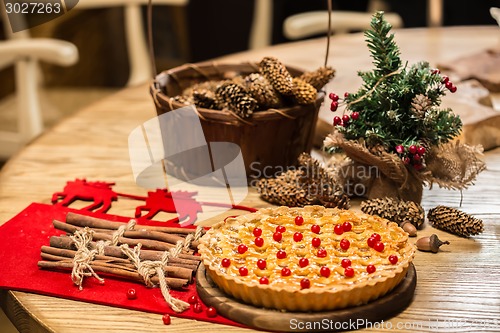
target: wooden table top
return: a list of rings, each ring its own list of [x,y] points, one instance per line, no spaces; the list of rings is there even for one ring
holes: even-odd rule
[[[413,303],[398,316],[386,321],[392,325],[392,330],[387,327],[375,330],[381,332],[407,331],[420,332],[436,331],[438,326],[444,332],[467,331],[500,332],[500,196],[500,183],[497,178],[500,173],[500,148],[484,154],[488,169],[479,176],[475,185],[464,192],[462,209],[484,220],[484,233],[467,240],[436,230],[427,224],[418,237],[437,233],[440,238],[452,242],[437,254],[418,252],[415,259],[418,281]],[[127,145],[128,134],[137,126],[155,116],[155,110],[146,85],[126,89],[79,112],[45,133],[8,162],[0,174],[0,222],[5,222],[32,202],[50,203],[51,193],[62,188],[66,181],[77,178],[113,181],[117,183],[115,189],[120,192],[142,194],[144,190],[135,185],[130,166]],[[0,293],[1,304],[20,332],[158,332],[163,331],[176,332],[207,331],[236,332],[242,329],[177,318],[173,318],[171,326],[164,326],[159,315],[89,304],[27,293],[10,291]],[[457,28],[436,29],[409,29],[396,32],[396,39],[401,48],[403,57],[411,62],[425,59],[434,64],[477,52],[500,44],[500,31],[494,27]],[[329,63],[337,69],[337,76],[328,89],[341,92],[355,89],[361,83],[355,71],[368,69],[372,66],[361,34],[333,37]],[[224,59],[234,62],[260,59],[266,55],[275,55],[288,64],[312,70],[323,63],[325,48],[324,39],[282,45],[260,50],[233,55]],[[460,200],[460,192],[435,189],[424,191],[423,205],[426,210],[439,204],[457,207]],[[252,190],[243,204],[257,207],[267,206]],[[112,209],[109,213],[132,216],[133,208],[120,205],[119,209]]]

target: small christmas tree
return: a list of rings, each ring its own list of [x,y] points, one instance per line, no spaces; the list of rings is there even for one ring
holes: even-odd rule
[[[448,77],[441,75],[439,70],[430,68],[428,62],[421,62],[411,66],[401,60],[399,49],[394,40],[394,35],[390,34],[391,26],[388,22],[384,21],[383,12],[377,12],[372,18],[371,29],[365,32],[366,39],[375,68],[370,71],[357,73],[364,81],[358,92],[351,94],[346,93],[343,99],[334,93],[329,94],[331,101],[330,110],[335,111],[341,106],[346,105],[342,117],[336,115],[333,120],[334,130],[324,141],[324,148],[331,153],[343,152],[349,159],[331,158],[330,168],[336,172],[339,183],[343,184],[346,192],[371,198],[388,197],[421,202],[423,185],[436,183],[442,187],[462,190],[472,183],[477,174],[485,168],[484,163],[477,157],[482,149],[450,141],[460,133],[462,125],[460,118],[453,114],[452,110],[440,108],[441,98],[447,90],[454,93],[457,89]]]
[[[439,70],[431,69],[426,61],[410,66],[401,60],[399,49],[394,40],[394,35],[390,33],[391,25],[383,19],[383,12],[377,12],[372,18],[371,29],[365,32],[366,39],[375,67],[372,71],[358,73],[364,83],[356,93],[346,95],[343,101],[346,107],[343,117],[334,117],[334,125],[346,140],[358,140],[362,138],[368,148],[381,146],[385,151],[397,153],[404,163],[413,165],[415,169],[420,170],[425,166],[424,161],[426,151],[433,146],[445,143],[459,134],[462,124],[460,118],[452,113],[452,109],[440,109],[441,98],[447,90],[455,92],[456,88],[448,77],[440,75]],[[338,95],[330,94],[332,101],[331,110],[335,111],[339,105]]]

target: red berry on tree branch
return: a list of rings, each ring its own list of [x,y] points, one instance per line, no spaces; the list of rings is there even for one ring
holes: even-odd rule
[[[333,101],[337,101],[339,100],[339,96],[334,93],[330,93],[329,96],[329,98]]]
[[[333,119],[333,122],[334,126],[340,125],[341,121],[342,121],[340,117],[339,116],[335,116]]]
[[[330,106],[330,110],[333,112],[337,110],[339,105],[338,102],[334,101],[332,101]]]

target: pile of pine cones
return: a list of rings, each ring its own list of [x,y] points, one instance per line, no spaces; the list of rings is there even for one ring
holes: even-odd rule
[[[187,105],[194,104],[198,107],[219,110],[231,110],[241,117],[246,118],[250,117],[254,112],[298,104],[303,105],[315,103],[317,92],[335,76],[335,71],[329,67],[322,67],[312,72],[307,72],[298,77],[293,78],[284,65],[277,59],[273,57],[265,57],[259,64],[259,73],[252,73],[246,76],[237,75],[228,80],[202,82],[185,89],[181,95],[173,97],[173,100]]]
[[[302,207],[308,205],[318,204],[330,208],[335,208],[348,209],[350,202],[349,198],[344,192],[342,188],[336,181],[334,177],[321,165],[319,161],[311,157],[309,154],[303,153],[298,157],[299,168],[286,171],[274,178],[262,179],[257,183],[257,189],[263,199],[274,204],[292,207]]]

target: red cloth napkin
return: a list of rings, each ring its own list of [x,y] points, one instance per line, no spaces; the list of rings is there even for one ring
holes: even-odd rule
[[[95,278],[86,278],[83,285],[84,289],[80,291],[73,283],[70,276],[70,272],[58,272],[39,269],[36,263],[40,260],[40,249],[42,245],[49,245],[49,240],[51,236],[64,233],[53,228],[52,221],[56,219],[64,222],[66,214],[71,211],[100,218],[127,223],[130,218],[105,214],[94,213],[72,209],[58,205],[49,205],[37,203],[33,203],[1,227],[0,229],[0,288],[34,293],[93,303],[161,314],[169,314],[173,316],[222,324],[245,327],[241,324],[234,322],[219,315],[210,319],[205,312],[195,314],[191,308],[180,314],[174,312],[166,305],[159,288],[148,288],[144,285],[132,282],[106,277],[104,285],[99,284]],[[190,296],[197,295],[196,288],[196,281],[183,291],[171,291],[172,296],[187,301]],[[179,226],[173,223],[139,220],[139,224],[170,226]],[[127,291],[131,288],[135,288],[138,297],[134,300],[127,299]],[[208,307],[200,301],[204,310]]]

